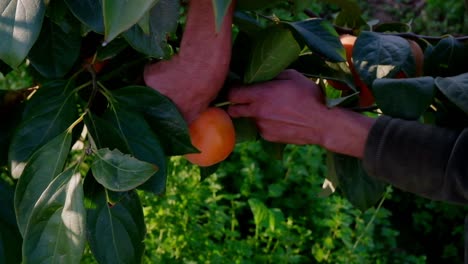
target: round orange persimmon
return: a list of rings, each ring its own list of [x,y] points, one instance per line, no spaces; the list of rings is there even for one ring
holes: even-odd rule
[[[222,161],[228,157],[233,150],[235,145],[235,132],[233,123],[229,115],[223,110],[212,106],[200,114],[189,126],[189,132],[192,143],[201,153],[186,154],[185,158],[192,163],[204,167],[213,165]]]
[[[84,59],[83,67],[84,66],[91,65],[96,73],[97,73],[101,72],[103,68],[107,65],[108,61],[107,60],[99,61],[94,60],[93,57],[88,57]]]

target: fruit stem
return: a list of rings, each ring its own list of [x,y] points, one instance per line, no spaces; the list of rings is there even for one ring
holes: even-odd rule
[[[214,105],[216,107],[221,107],[230,105],[234,105],[235,104],[229,101],[224,101],[226,102],[221,102]]]

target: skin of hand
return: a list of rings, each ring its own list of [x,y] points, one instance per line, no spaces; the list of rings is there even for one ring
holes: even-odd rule
[[[264,139],[269,141],[293,144],[317,144],[331,151],[356,157],[362,158],[368,134],[375,120],[357,113],[341,108],[329,108],[325,105],[323,95],[318,85],[295,70],[285,70],[276,79],[268,82],[232,88],[229,94],[229,100],[232,104],[227,111],[233,117],[248,117],[254,119],[261,135]]]
[[[231,31],[235,0],[229,8],[219,31],[216,30],[212,0],[190,0],[186,25],[182,39],[179,54],[166,61],[162,61],[146,66],[144,73],[144,79],[146,84],[169,98],[175,103],[187,122],[191,123],[200,113],[207,109],[211,101],[213,101],[223,85],[228,73],[231,54]]]

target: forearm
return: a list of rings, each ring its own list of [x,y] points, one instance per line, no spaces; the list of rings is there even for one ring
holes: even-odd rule
[[[371,129],[365,150],[364,163],[365,168],[370,175],[383,180],[399,188],[431,199],[465,203],[468,203],[468,167],[465,160],[468,153],[468,129],[461,132],[427,125],[412,121],[406,121],[381,117]]]

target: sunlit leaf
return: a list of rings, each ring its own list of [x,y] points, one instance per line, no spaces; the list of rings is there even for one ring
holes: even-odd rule
[[[41,28],[45,12],[45,1],[41,0],[11,0],[9,1],[1,1],[0,4],[0,59],[7,63],[10,67],[15,68],[23,62],[39,35]]]
[[[289,30],[279,26],[274,26],[266,29],[259,33],[256,39],[255,39],[253,48],[251,52],[251,58],[246,70],[244,78],[244,82],[247,83],[259,82],[273,79],[275,77],[286,68],[294,61],[298,58],[301,50],[299,45],[294,38],[292,33]]]
[[[141,161],[129,155],[124,154],[118,150],[100,149],[95,152],[95,159],[91,166],[91,169],[96,180],[106,188],[113,191],[127,191],[135,188],[143,183],[156,173],[158,169],[156,165],[146,162]]]
[[[103,190],[92,195],[90,204],[87,207],[87,231],[89,244],[94,256],[99,263],[126,263],[130,264],[137,263],[141,263],[144,250],[144,239],[146,231],[141,203],[137,194],[133,191],[125,194],[123,198],[115,205],[109,206],[106,199],[106,194]]]
[[[85,246],[86,235],[85,230],[85,226],[86,214],[84,204],[83,186],[81,177],[76,166],[68,169],[56,177],[49,185],[35,205],[24,236],[23,249],[23,263],[80,263]]]
[[[376,79],[373,85],[373,94],[377,104],[384,114],[394,117],[410,120],[417,120],[428,108],[433,100],[435,93],[434,79],[431,77],[420,77],[418,78],[394,79]]]
[[[129,86],[113,91],[114,98],[123,106],[127,109],[144,113],[148,122],[159,139],[164,148],[166,155],[181,155],[198,151],[192,146],[188,132],[188,126],[180,113],[174,103],[154,89],[144,86]]]
[[[25,169],[16,186],[15,199],[15,209],[17,217],[18,225],[20,232],[24,235],[27,224],[35,205],[39,198],[52,180],[63,170],[71,145],[71,141],[72,137],[71,133],[65,132],[56,137],[38,150],[31,156]]]
[[[121,33],[127,30],[138,22],[144,15],[158,0],[135,0],[131,1],[123,0],[102,0],[102,5],[104,21],[105,31],[105,41],[109,42],[119,35]]]
[[[27,103],[23,115],[22,121],[15,133],[12,139],[9,150],[9,162],[11,170],[11,175],[16,178],[20,176],[28,159],[36,149],[43,145],[63,132],[78,118],[75,100],[70,90],[65,89],[66,82],[62,81],[55,81],[43,85],[31,99]]]

